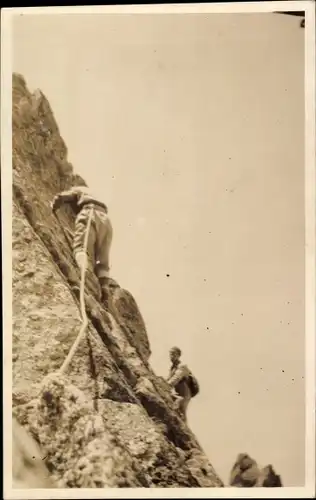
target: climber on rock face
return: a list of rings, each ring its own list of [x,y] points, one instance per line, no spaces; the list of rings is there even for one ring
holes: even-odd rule
[[[170,351],[171,369],[167,381],[174,390],[176,394],[179,398],[179,410],[181,414],[185,421],[187,420],[187,408],[191,398],[195,396],[199,391],[199,386],[197,381],[191,372],[186,365],[182,364],[180,360],[181,356],[181,350],[177,347],[173,347]]]
[[[92,268],[98,278],[102,292],[102,301],[108,306],[109,294],[109,287],[112,281],[109,275],[110,266],[109,263],[109,256],[112,240],[113,230],[111,222],[108,215],[108,210],[107,206],[95,198],[87,187],[82,185],[75,186],[68,190],[60,193],[54,197],[52,204],[52,209],[54,213],[63,203],[68,203],[72,208],[76,214],[75,229],[73,244],[74,257],[80,269],[84,264],[86,256],[84,250],[84,240],[89,218],[90,210],[93,209],[93,213],[91,223],[88,239],[87,251],[88,257],[88,266]]]

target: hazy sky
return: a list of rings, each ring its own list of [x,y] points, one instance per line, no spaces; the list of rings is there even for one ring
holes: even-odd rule
[[[146,322],[152,349],[152,365],[158,375],[166,375],[169,367],[168,350],[173,345],[180,345],[184,358],[200,381],[201,392],[189,408],[189,422],[217,471],[225,482],[238,452],[248,452],[262,465],[273,464],[287,486],[299,486],[304,484],[304,114],[304,32],[297,17],[269,14],[147,15],[74,15],[19,16],[14,23],[14,70],[23,74],[30,89],[40,88],[49,99],[69,151],[69,160],[109,208],[115,231],[111,256],[113,277],[134,294]]]

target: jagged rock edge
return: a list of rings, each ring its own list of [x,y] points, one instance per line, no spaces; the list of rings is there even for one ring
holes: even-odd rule
[[[169,429],[168,436],[169,440],[177,447],[188,450],[192,449],[193,445],[201,449],[191,433],[192,432],[188,432],[181,420],[170,408],[170,401],[165,401],[165,393],[161,392],[157,385],[158,382],[150,367],[145,365],[146,369],[152,374],[151,381],[160,399],[152,399],[149,394],[142,394],[140,397],[140,402],[147,412],[150,417],[158,418],[165,424],[167,419]],[[14,184],[14,194],[21,209],[25,215],[36,236],[40,240],[61,274],[65,283],[69,286],[72,281],[71,273],[68,273],[69,267],[67,261],[62,259],[60,254],[51,243],[47,246],[47,238],[49,239],[49,232],[43,232],[43,228],[38,225],[36,220],[33,216],[32,210],[32,206],[28,204],[28,200],[24,198],[22,190],[19,190],[18,186]],[[106,313],[102,315],[101,319],[92,315],[90,308],[88,311],[90,321],[95,328],[103,342],[110,351],[117,368],[117,373],[123,372],[126,385],[131,386],[134,390],[137,383],[137,378],[123,359],[116,344],[115,339],[111,338],[109,324],[106,320],[107,329],[102,323],[102,319],[105,321]],[[70,178],[76,177],[72,171]],[[26,93],[27,91],[25,81],[23,80]],[[144,362],[142,356],[138,353],[141,360]],[[64,241],[64,245],[68,245],[68,241]],[[78,306],[77,298],[72,294],[75,299]],[[66,184],[66,180],[63,176],[64,184]],[[119,358],[119,362],[117,364],[117,358]],[[126,340],[131,343],[129,338]],[[170,416],[172,417],[170,422]]]

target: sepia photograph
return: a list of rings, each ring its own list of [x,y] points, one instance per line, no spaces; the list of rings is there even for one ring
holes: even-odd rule
[[[285,2],[244,3],[2,9],[2,99],[2,237],[4,304],[4,499],[140,497],[302,497],[315,497],[315,164],[315,5],[313,1]]]

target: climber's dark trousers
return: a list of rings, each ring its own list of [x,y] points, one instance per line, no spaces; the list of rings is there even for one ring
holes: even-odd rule
[[[191,397],[187,396],[184,397],[183,396],[179,403],[179,411],[185,422],[187,421],[187,410]]]
[[[109,261],[109,256],[113,233],[112,224],[106,212],[94,207],[89,233],[87,249],[88,259],[88,266],[96,275],[99,279],[108,277],[110,268]],[[74,256],[80,268],[84,258],[84,243],[91,207],[91,205],[86,205],[77,216],[75,224],[75,232],[73,242],[73,246]]]

